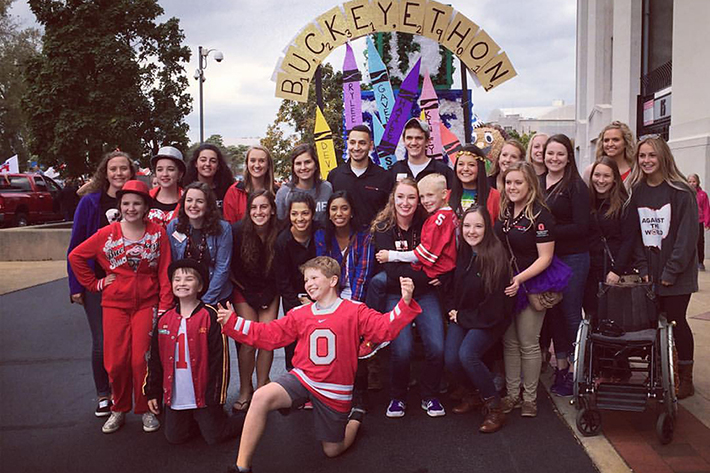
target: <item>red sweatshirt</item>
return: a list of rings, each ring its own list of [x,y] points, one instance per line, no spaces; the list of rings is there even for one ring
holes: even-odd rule
[[[238,182],[230,186],[225,195],[223,202],[223,214],[225,220],[232,224],[242,219],[246,211],[248,197],[247,193],[242,187],[241,183]]]
[[[171,259],[169,242],[163,227],[151,222],[146,222],[146,231],[141,242],[131,246],[131,254],[127,253],[119,221],[104,227],[74,249],[68,256],[73,271],[81,285],[93,292],[103,291],[102,306],[129,309],[140,309],[151,306],[159,305],[159,310],[163,311],[169,309],[174,303],[173,296],[167,270]],[[98,280],[88,264],[89,259],[95,259],[107,274],[116,274],[116,280],[111,284],[103,288],[103,280]]]

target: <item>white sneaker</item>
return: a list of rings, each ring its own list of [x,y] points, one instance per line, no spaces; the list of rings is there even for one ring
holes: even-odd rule
[[[142,415],[143,430],[146,432],[152,432],[157,431],[160,427],[160,423],[156,416],[152,413],[148,412]]]
[[[101,431],[106,434],[112,433],[118,430],[125,422],[125,413],[119,412],[111,412],[110,416],[103,426]]]

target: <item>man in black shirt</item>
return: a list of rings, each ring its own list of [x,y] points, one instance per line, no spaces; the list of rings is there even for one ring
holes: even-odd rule
[[[447,189],[451,189],[451,185],[454,177],[452,169],[440,160],[430,158],[426,156],[426,150],[428,141],[430,137],[430,130],[427,122],[416,118],[411,118],[405,125],[403,133],[404,144],[407,151],[407,159],[398,161],[390,168],[395,180],[399,181],[405,177],[412,177],[418,182],[420,179],[429,174],[438,173],[445,176],[447,183]]]
[[[351,196],[356,208],[356,214],[361,224],[368,225],[385,205],[393,186],[393,175],[371,161],[369,155],[373,147],[371,132],[367,125],[355,125],[348,133],[347,143],[349,160],[345,163],[330,171],[327,180],[331,183],[334,192],[342,190],[347,191]]]

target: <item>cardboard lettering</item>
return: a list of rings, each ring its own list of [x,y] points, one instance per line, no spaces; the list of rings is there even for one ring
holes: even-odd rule
[[[459,57],[464,51],[464,46],[475,36],[479,29],[479,26],[458,11],[450,23],[445,34],[441,44]]]
[[[400,0],[373,0],[371,5],[374,13],[374,24],[377,32],[390,32],[398,29],[399,21],[399,10]]]
[[[423,34],[423,28],[425,13],[426,0],[400,0],[399,17],[399,24],[396,31],[400,32],[421,35]]]
[[[482,28],[479,32],[464,48],[463,54],[459,55],[458,57],[472,73],[477,74],[484,65],[498,54],[500,48],[486,32]]]
[[[481,67],[479,72],[476,76],[480,82],[482,87],[487,91],[518,75],[505,52],[493,58],[483,66]]]
[[[441,43],[448,28],[453,12],[453,7],[434,1],[429,1],[425,8],[425,16],[422,35]]]
[[[309,80],[303,77],[285,73],[277,73],[276,97],[301,102],[307,102],[308,100]]]
[[[353,33],[349,28],[345,16],[339,6],[336,6],[317,18],[316,22],[325,36],[327,40],[334,48],[344,44],[349,40],[353,39]]]
[[[369,0],[353,0],[343,4],[344,12],[348,26],[353,35],[354,39],[369,34],[376,33],[376,28],[374,23],[375,19],[375,13],[374,6],[370,4]]]

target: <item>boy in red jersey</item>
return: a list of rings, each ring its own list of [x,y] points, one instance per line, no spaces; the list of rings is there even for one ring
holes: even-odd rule
[[[157,319],[152,338],[147,378],[143,389],[148,401],[148,407],[153,414],[160,415],[161,400],[165,403],[164,433],[169,443],[178,444],[188,441],[192,436],[194,422],[208,445],[214,445],[224,440],[238,436],[243,425],[244,416],[235,416],[228,418],[222,407],[226,400],[229,378],[229,353],[224,335],[217,320],[217,310],[199,300],[208,289],[209,273],[206,267],[194,260],[182,259],[171,262],[168,271],[173,293],[178,303]]]
[[[272,410],[297,408],[310,400],[314,408],[316,434],[322,442],[324,453],[329,457],[338,456],[353,444],[364,414],[360,409],[350,409],[357,362],[358,347],[361,335],[371,339],[391,340],[422,311],[412,298],[414,283],[408,278],[401,278],[402,299],[389,314],[382,314],[360,303],[341,299],[336,292],[341,269],[337,261],[329,257],[316,257],[302,265],[307,293],[315,302],[292,309],[285,317],[267,324],[255,323],[236,316],[230,303],[227,308],[218,307],[218,320],[223,326],[223,333],[240,342],[262,349],[273,350],[297,341],[293,361],[293,370],[277,380],[257,390],[254,394],[242,434],[236,465],[229,467],[232,472],[250,472],[253,455],[264,430],[268,413]]]
[[[413,251],[403,251],[381,250],[377,253],[376,258],[380,263],[393,262],[410,262],[415,269],[422,269],[430,279],[440,279],[443,286],[442,276],[449,276],[455,268],[456,262],[456,230],[458,226],[458,220],[454,211],[449,207],[447,202],[448,194],[446,186],[446,178],[440,174],[429,174],[421,179],[418,183],[421,204],[429,215],[422,228],[420,244]]]

